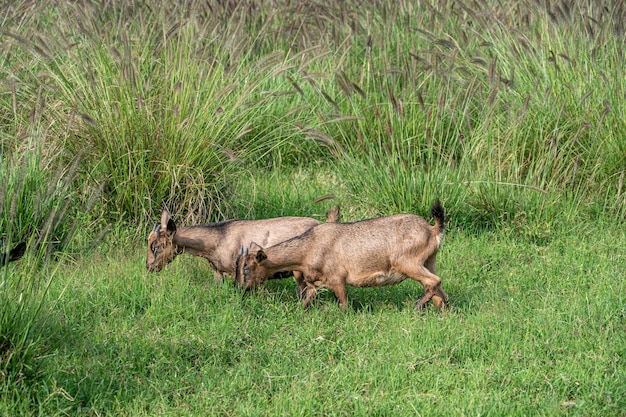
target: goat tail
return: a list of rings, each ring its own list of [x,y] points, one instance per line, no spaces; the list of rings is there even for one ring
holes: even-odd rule
[[[431,206],[431,216],[435,219],[436,225],[435,227],[438,229],[438,234],[443,234],[445,227],[445,211],[439,199]]]

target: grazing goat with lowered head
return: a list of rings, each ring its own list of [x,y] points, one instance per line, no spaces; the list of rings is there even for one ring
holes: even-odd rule
[[[222,283],[224,275],[234,275],[235,269],[235,263],[241,247],[249,245],[253,241],[259,241],[266,245],[272,245],[303,233],[312,227],[321,223],[316,219],[304,217],[286,217],[258,220],[231,220],[215,223],[185,227],[177,227],[167,210],[163,210],[160,224],[156,224],[148,237],[148,249],[146,265],[147,270],[151,272],[158,272],[179,254],[184,252],[207,259],[215,272],[215,282]],[[326,214],[326,221],[333,222],[339,221],[339,209],[337,205]],[[300,274],[293,274],[300,285],[302,281]]]
[[[299,286],[300,298],[307,307],[316,294],[316,288],[324,287],[332,290],[342,307],[346,307],[346,285],[361,287],[392,285],[410,278],[423,284],[424,292],[415,305],[417,309],[422,309],[431,298],[438,309],[448,305],[448,297],[441,287],[441,279],[436,275],[435,268],[436,255],[441,243],[446,213],[438,200],[430,209],[435,221],[434,227],[421,217],[413,214],[402,214],[348,223],[332,223],[320,224],[308,230],[301,235],[267,248],[263,248],[255,243],[251,244],[249,251],[244,251],[237,263],[236,282],[246,290],[260,286],[271,276],[282,271],[298,271],[304,275],[304,285]]]

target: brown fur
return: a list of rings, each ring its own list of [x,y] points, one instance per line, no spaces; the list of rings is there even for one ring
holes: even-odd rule
[[[298,271],[304,274],[304,285],[301,289],[301,297],[306,307],[316,295],[316,288],[325,287],[333,291],[342,307],[346,307],[346,285],[361,287],[391,285],[402,281],[408,277],[421,283],[425,291],[415,305],[420,310],[431,298],[438,309],[448,302],[448,297],[441,287],[441,279],[436,275],[435,268],[436,255],[440,246],[444,223],[444,212],[440,204],[436,203],[431,211],[435,217],[436,223],[433,227],[421,217],[410,214],[395,215],[351,223],[329,223],[317,225],[299,236],[265,249],[258,245],[251,245],[251,251],[238,262],[236,280],[244,289],[250,289],[264,284],[267,278],[280,271]]]
[[[215,282],[222,282],[224,275],[234,275],[235,262],[241,248],[249,245],[251,241],[259,241],[266,245],[272,245],[303,233],[320,222],[312,218],[300,217],[287,217],[259,220],[232,220],[204,225],[177,228],[168,211],[163,209],[160,224],[156,225],[148,237],[148,251],[146,265],[147,270],[151,272],[158,272],[179,254],[184,252],[207,259],[215,271]],[[339,208],[335,207],[328,212],[326,216],[327,221],[339,221]],[[298,281],[301,282],[301,278],[297,276]]]

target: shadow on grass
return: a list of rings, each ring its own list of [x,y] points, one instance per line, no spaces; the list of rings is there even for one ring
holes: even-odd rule
[[[348,309],[356,312],[371,313],[381,310],[393,309],[398,311],[413,310],[416,303],[423,291],[423,287],[417,282],[408,279],[397,285],[381,287],[367,287],[363,288],[347,287]],[[450,298],[450,310],[455,311],[470,312],[482,299],[482,286],[474,286],[470,287],[455,285],[446,286],[444,281],[444,288]],[[272,295],[273,301],[287,304],[294,303],[300,304],[297,295],[297,286],[293,279],[269,280],[263,290]],[[319,288],[317,297],[312,303],[310,308],[318,308],[327,304],[337,304],[336,298],[331,291]],[[426,309],[434,309],[433,304],[428,303]]]

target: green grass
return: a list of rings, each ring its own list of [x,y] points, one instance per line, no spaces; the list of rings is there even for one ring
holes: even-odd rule
[[[359,1],[255,2],[139,2],[128,0],[105,3],[13,1],[0,11],[0,235],[7,248],[22,240],[30,243],[26,259],[0,268],[0,415],[624,415],[626,306],[624,282],[626,123],[624,101],[624,5],[614,1],[567,2],[375,1],[364,7]],[[292,280],[275,282],[244,300],[231,285],[215,286],[207,264],[184,256],[157,276],[144,272],[145,237],[165,205],[182,225],[222,219],[306,215],[322,218],[328,208],[340,203],[345,221],[405,212],[427,215],[431,202],[442,199],[450,220],[438,267],[453,308],[440,315],[430,309],[420,315],[412,307],[421,290],[412,282],[381,289],[348,289],[350,308],[344,314],[327,291],[306,312],[297,304]]]
[[[201,260],[183,255],[158,275],[144,272],[144,249],[140,244],[107,250],[75,266],[63,267],[56,275],[48,297],[58,301],[47,306],[40,335],[46,354],[34,360],[39,371],[20,388],[31,396],[12,400],[30,414],[29,400],[37,403],[43,414],[116,415],[446,415],[562,415],[619,415],[625,407],[626,373],[624,366],[626,286],[620,275],[626,265],[621,249],[626,242],[623,231],[595,229],[587,234],[556,235],[543,247],[488,233],[478,237],[450,230],[439,258],[438,270],[451,300],[451,310],[440,314],[431,308],[420,314],[412,308],[422,289],[414,281],[380,289],[349,289],[349,310],[343,313],[330,294],[324,292],[309,310],[302,309],[295,297],[296,285],[291,279],[270,282],[264,290],[245,298],[229,283],[215,287],[208,265]]]

